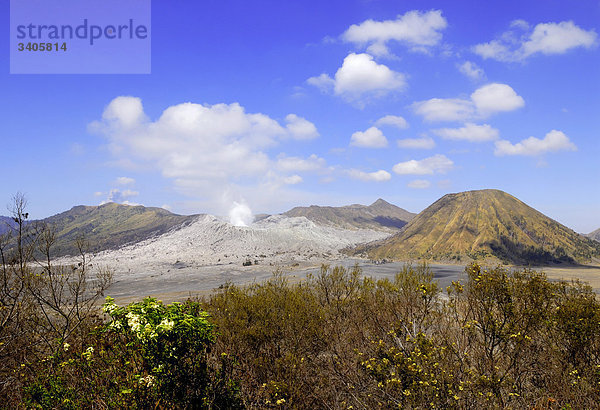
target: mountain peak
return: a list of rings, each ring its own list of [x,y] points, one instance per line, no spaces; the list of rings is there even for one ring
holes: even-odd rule
[[[391,204],[383,199],[381,198],[379,198],[368,207],[386,206],[390,206]]]
[[[475,259],[493,258],[514,263],[541,263],[567,261],[583,261],[600,256],[600,244],[583,237],[566,227],[551,219],[507,193],[493,189],[486,189],[448,194],[439,199],[419,214],[398,234],[378,244],[367,245],[357,252],[367,252],[370,257],[412,259],[418,258],[440,260],[451,259],[460,260],[464,257]]]
[[[388,203],[382,199],[379,199],[370,206],[359,205],[357,204],[339,207],[326,207],[313,205],[309,207],[296,207],[283,214],[292,217],[303,216],[317,224],[334,226],[349,229],[372,229],[393,232],[401,228],[414,217],[414,214]]]

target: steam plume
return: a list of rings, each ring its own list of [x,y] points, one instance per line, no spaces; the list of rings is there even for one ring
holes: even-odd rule
[[[230,223],[235,226],[247,226],[253,222],[254,218],[251,209],[244,203],[239,203],[234,201],[232,206],[229,212]]]

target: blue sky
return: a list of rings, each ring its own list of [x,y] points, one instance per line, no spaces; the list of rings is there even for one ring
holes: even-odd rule
[[[33,217],[45,217],[79,204],[95,205],[107,200],[165,207],[177,213],[228,213],[235,202],[246,204],[255,212],[281,212],[298,205],[339,205],[372,202],[380,197],[416,213],[446,193],[485,188],[500,188],[571,228],[586,233],[600,227],[600,148],[599,1],[526,1],[173,1],[152,1],[152,73],[147,75],[10,75],[7,40],[0,56],[0,112],[2,149],[0,199],[7,203],[17,190],[26,193]],[[8,2],[0,3],[0,15],[7,27],[9,20]]]

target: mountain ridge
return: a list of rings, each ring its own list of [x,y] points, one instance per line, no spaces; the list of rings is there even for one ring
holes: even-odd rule
[[[526,263],[570,262],[588,261],[600,257],[600,243],[594,242],[564,226],[512,196],[500,190],[485,190],[469,191],[444,195],[420,213],[398,233],[389,238],[373,243],[360,246],[351,252],[355,254],[364,254],[372,258],[452,260],[491,258],[515,264]]]
[[[136,242],[165,233],[172,229],[190,222],[196,219],[198,215],[185,216],[174,214],[162,208],[124,205],[111,202],[106,204],[95,206],[77,205],[68,210],[37,221],[33,221],[29,223],[40,222],[51,226],[55,233],[56,241],[53,247],[53,256],[75,255],[79,252],[75,242],[79,238],[83,238],[88,246],[87,251],[96,252],[107,249],[115,249],[129,243]]]
[[[409,221],[413,219],[416,215],[379,198],[370,205],[355,204],[338,207],[312,205],[308,207],[295,207],[282,214],[291,217],[296,217],[303,216],[312,221],[319,224],[339,227],[347,229],[360,228],[367,228],[392,232],[396,231],[406,225]]]

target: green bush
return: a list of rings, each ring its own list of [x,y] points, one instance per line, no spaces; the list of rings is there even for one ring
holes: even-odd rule
[[[72,349],[67,343],[60,354],[45,358],[38,366],[44,368],[44,372],[33,375],[26,385],[24,403],[29,407],[70,407],[74,408],[91,407],[118,407],[145,408],[149,407],[222,408],[239,407],[237,396],[237,385],[229,376],[233,362],[224,354],[211,364],[208,357],[216,335],[206,313],[195,302],[167,305],[150,297],[123,307],[116,306],[111,298],[107,298],[102,310],[109,316],[109,321],[97,327],[78,349]]]
[[[474,263],[466,268],[466,282],[454,282],[443,294],[427,265],[406,266],[392,279],[375,280],[363,277],[359,268],[325,267],[302,282],[291,284],[278,272],[270,280],[244,287],[227,284],[205,299],[167,306],[151,298],[121,308],[108,299],[104,306],[108,321],[97,322],[96,330],[69,341],[58,353],[18,369],[23,384],[24,406],[47,408],[242,408],[550,408],[596,408],[600,398],[600,304],[591,288],[579,283],[549,282],[544,274],[529,270],[486,269]]]
[[[408,408],[573,407],[593,408],[600,399],[600,305],[590,288],[577,283],[551,282],[541,273],[529,270],[510,271],[501,267],[486,270],[475,264],[466,267],[467,281],[455,283],[442,295],[427,265],[406,266],[392,280],[363,278],[360,268],[325,267],[302,283],[290,284],[278,273],[269,281],[245,287],[226,286],[203,303],[221,334],[214,348],[236,358],[235,375],[240,381],[242,399],[246,407],[341,408],[404,407]]]

